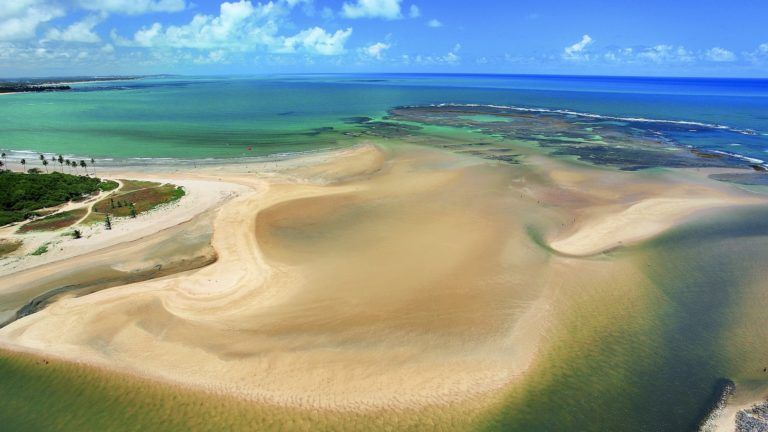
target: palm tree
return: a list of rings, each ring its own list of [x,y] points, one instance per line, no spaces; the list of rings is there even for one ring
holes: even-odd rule
[[[71,170],[71,161],[69,159],[65,159],[65,163]]]
[[[48,172],[48,171],[47,167],[49,163],[48,160],[44,159],[43,158],[42,163],[45,168],[47,174]]]
[[[0,154],[0,157],[2,157],[4,163],[7,163],[6,158],[7,156],[5,152],[2,152],[2,154]]]
[[[0,172],[4,171],[3,170],[4,162],[2,161],[0,161]]]
[[[91,157],[90,160],[93,171],[94,177],[96,174],[95,163],[95,159]]]
[[[24,172],[25,164],[26,166],[26,161],[23,157],[20,161],[20,163],[22,166],[22,172]]]
[[[57,160],[60,166],[61,172],[63,172],[63,167],[64,159],[62,155],[60,153]]]
[[[85,175],[88,175],[87,167],[87,163],[83,160],[80,161],[80,166],[84,169],[85,173]]]

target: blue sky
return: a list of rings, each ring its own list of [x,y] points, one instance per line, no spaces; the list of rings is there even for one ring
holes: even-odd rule
[[[0,0],[0,77],[32,76],[174,73],[189,74],[239,74],[317,72],[409,72],[553,74],[768,77],[768,1],[753,0],[539,1],[442,0],[284,0],[260,1],[179,0]]]

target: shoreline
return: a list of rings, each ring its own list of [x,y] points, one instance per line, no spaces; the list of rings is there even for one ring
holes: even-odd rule
[[[109,175],[190,185],[189,192],[177,209],[164,209],[142,227],[104,242],[103,248],[180,224],[205,211],[216,212],[211,243],[219,258],[214,264],[180,274],[114,287],[82,297],[65,298],[0,330],[0,344],[8,350],[20,349],[263,403],[351,412],[444,405],[497,394],[525,377],[547,338],[557,281],[568,277],[568,265],[551,266],[546,250],[531,245],[524,227],[532,220],[545,224],[549,246],[572,255],[589,255],[654,237],[695,214],[725,206],[765,203],[764,199],[688,171],[692,179],[683,179],[672,169],[658,178],[651,174],[588,169],[545,158],[531,158],[531,164],[548,178],[509,183],[508,167],[435,149],[402,146],[395,149],[361,143],[344,149],[313,153],[244,169],[242,161],[184,172],[174,165],[136,172],[133,167]],[[496,261],[510,263],[530,273],[509,281],[506,266],[496,267]],[[649,208],[659,223],[637,227],[637,217],[647,216]],[[77,264],[78,250],[51,262]],[[413,267],[414,259],[431,269],[435,277]],[[108,350],[90,343],[94,338],[109,340]],[[494,275],[500,282],[477,283],[481,276]],[[10,275],[30,272],[39,266],[22,267]],[[368,284],[366,293],[355,288],[362,283]],[[473,296],[467,296],[465,286],[473,286]],[[569,264],[575,257],[556,258]]]
[[[248,239],[241,236],[223,242],[218,233],[226,232],[231,234],[237,231],[234,227],[244,227],[247,231],[251,230],[242,218],[246,215],[259,214],[260,209],[268,210],[279,206],[281,202],[295,202],[316,197],[342,195],[352,192],[357,188],[342,184],[325,186],[329,180],[340,179],[344,182],[352,182],[357,178],[364,178],[380,170],[383,162],[380,152],[369,146],[324,154],[311,156],[319,160],[313,164],[299,163],[280,184],[269,187],[288,188],[272,198],[259,195],[267,192],[268,188],[260,192],[246,194],[234,199],[222,207],[215,223],[213,244],[220,259],[215,263],[177,279],[173,276],[131,285],[126,287],[126,293],[131,292],[130,298],[119,297],[119,302],[134,302],[135,298],[150,292],[156,292],[163,285],[172,284],[174,291],[181,289],[176,295],[169,292],[170,297],[165,296],[164,303],[171,301],[170,299],[181,295],[179,306],[168,310],[178,316],[189,316],[193,308],[198,319],[231,319],[226,317],[232,314],[239,315],[236,310],[230,309],[233,302],[241,303],[241,299],[254,296],[250,289],[238,285],[245,276],[242,272],[244,263],[257,258],[250,270],[246,270],[249,284],[261,285],[276,273],[282,278],[289,276],[286,282],[277,282],[274,288],[259,289],[257,295],[259,308],[278,306],[294,295],[291,291],[281,287],[292,278],[282,269],[265,263],[257,246]],[[396,389],[387,390],[383,393],[391,395],[382,398],[380,389],[379,395],[367,394],[370,384],[364,384],[370,379],[361,377],[360,388],[355,391],[347,384],[345,389],[337,395],[350,394],[350,390],[358,395],[344,402],[347,396],[333,403],[317,401],[313,402],[302,402],[301,406],[313,406],[326,409],[352,410],[397,407],[401,408],[461,400],[472,394],[483,394],[495,388],[500,388],[508,382],[507,372],[499,371],[490,375],[484,372],[471,380],[482,379],[486,384],[464,388],[459,391],[451,389],[452,384],[440,391],[439,387],[410,391],[422,394],[396,402],[402,396],[402,384]],[[98,303],[110,302],[112,297],[118,302],[117,292],[122,288],[112,288],[83,297],[63,299],[41,311],[14,322],[1,330],[7,336],[15,334],[27,340],[28,330],[20,330],[35,322],[44,322],[46,318],[62,315],[60,309],[71,305],[80,309],[79,303],[83,303],[85,315],[94,312],[93,306],[85,306],[85,303]],[[297,396],[296,390],[279,390],[284,384],[279,385],[269,393],[261,391],[253,393],[254,387],[238,389],[232,386],[233,380],[225,380],[231,383],[218,390],[242,397],[290,406],[296,402],[289,402]],[[39,353],[46,352],[62,355],[64,358],[75,359],[108,367],[114,366],[113,361],[105,359],[91,350],[77,354],[69,348],[64,351],[50,350],[55,347],[46,343],[42,345],[29,339],[28,343],[23,341],[21,346]],[[216,381],[210,382],[204,375],[191,382],[188,378],[182,379],[175,374],[169,374],[170,370],[160,373],[142,373],[155,379],[168,380],[208,390],[217,388]],[[314,392],[315,385],[310,382],[301,385],[309,377],[306,377],[285,383],[291,386],[307,387],[303,392]],[[217,286],[191,283],[193,279],[208,280],[215,277],[221,279]],[[3,344],[6,348],[12,348],[17,343],[4,337]],[[253,184],[253,180],[242,179],[242,174],[236,174],[235,181]],[[298,184],[293,178],[309,178],[311,182],[304,185]],[[205,364],[218,364],[212,357],[204,362],[197,361],[198,366]],[[521,367],[532,361],[532,356],[523,356]],[[194,306],[200,301],[204,301],[205,311]],[[398,373],[397,368],[390,372],[395,374],[408,373],[406,368]],[[69,324],[62,323],[54,326],[60,330]],[[323,190],[330,187],[335,190],[329,195]],[[123,370],[138,372],[133,366]],[[241,257],[242,252],[248,252],[249,258]],[[223,172],[211,175],[221,175],[224,179],[227,174]],[[528,350],[532,353],[535,349],[535,343]],[[212,304],[202,299],[211,298]],[[441,382],[434,376],[435,384]],[[452,368],[455,374],[461,370]],[[73,316],[84,316],[79,312]],[[428,182],[425,187],[432,188]],[[434,399],[436,395],[441,395],[438,399]],[[536,326],[527,324],[528,328]],[[433,364],[431,360],[426,364]],[[377,360],[371,360],[378,364]]]

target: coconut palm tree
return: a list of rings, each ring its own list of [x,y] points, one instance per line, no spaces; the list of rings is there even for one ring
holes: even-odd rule
[[[26,161],[23,157],[20,161],[20,163],[22,166],[22,172],[24,172],[26,163]]]
[[[46,171],[46,173],[48,173],[48,169],[47,167],[49,163],[48,160],[44,159],[43,158],[42,163]]]
[[[90,160],[93,171],[94,177],[96,174],[95,163],[95,159],[91,157]]]
[[[62,155],[60,154],[59,153],[57,160],[60,166],[60,169],[63,174],[63,167],[64,159]]]
[[[83,160],[80,161],[80,166],[84,169],[85,173],[85,175],[88,175],[87,167],[87,163]]]
[[[3,160],[4,163],[7,163],[6,158],[7,156],[5,152],[2,152],[2,154],[0,154],[0,156]]]
[[[2,161],[0,161],[0,172],[4,171],[3,170],[4,162]]]

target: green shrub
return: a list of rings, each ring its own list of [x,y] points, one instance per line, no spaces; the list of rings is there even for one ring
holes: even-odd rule
[[[111,182],[103,182],[97,178],[82,176],[77,176],[56,172],[49,174],[36,174],[32,175],[15,172],[3,171],[0,175],[0,226],[23,220],[35,215],[35,211],[47,207],[53,207],[72,200],[80,199],[84,196],[98,192],[103,187],[111,187]]]
[[[37,248],[36,250],[31,253],[29,254],[33,256],[38,256],[48,252],[48,244],[46,243]]]

